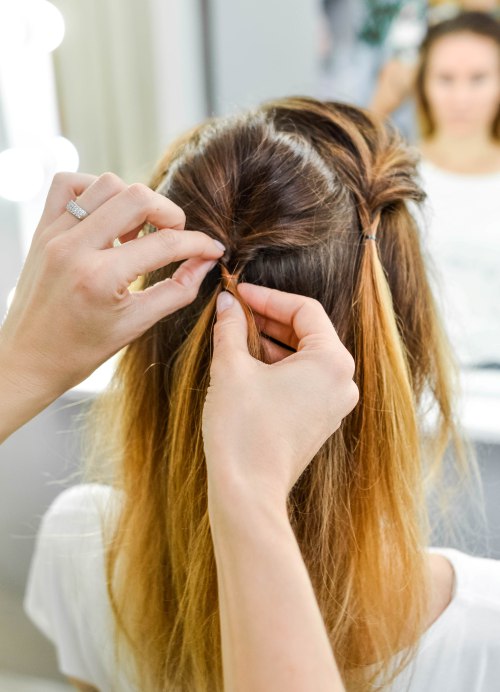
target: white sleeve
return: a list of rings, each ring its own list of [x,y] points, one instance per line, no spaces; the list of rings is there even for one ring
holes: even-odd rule
[[[83,583],[88,576],[85,566],[86,559],[101,558],[98,553],[102,553],[102,538],[99,515],[95,503],[91,503],[93,485],[82,485],[70,488],[61,493],[52,504],[42,520],[30,569],[24,603],[26,613],[43,633],[52,641],[56,648],[59,667],[62,673],[92,684],[96,684],[94,666],[86,643],[93,633],[88,631],[85,613],[89,606],[85,601],[85,592],[93,586]]]

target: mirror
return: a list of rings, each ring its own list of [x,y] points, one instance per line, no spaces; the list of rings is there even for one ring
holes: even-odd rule
[[[301,93],[323,98],[346,100],[367,107],[373,105],[382,68],[393,58],[412,71],[427,22],[425,2],[370,2],[339,0],[253,0],[129,0],[125,3],[114,0],[18,0],[0,3],[0,306],[5,311],[37,224],[52,177],[57,170],[114,171],[127,182],[147,182],[153,166],[172,138],[212,114],[223,115],[274,97]],[[72,483],[82,460],[77,416],[109,380],[113,364],[109,361],[96,375],[63,397],[10,438],[0,449],[0,690],[67,690],[51,648],[22,613],[22,598],[40,516],[63,487]],[[493,555],[500,558],[500,518],[496,497],[500,468],[500,346],[497,360],[488,356],[488,367],[463,368],[463,424],[475,443],[485,484],[489,534],[470,536],[469,549],[481,551],[488,540]],[[500,234],[495,233],[477,249],[474,262],[496,263],[497,273],[474,286],[466,269],[461,287],[465,298],[473,292],[475,304],[496,304],[496,294],[488,290],[490,280],[498,282]],[[419,145],[418,119],[414,99],[403,99],[389,115],[408,140]],[[456,259],[457,272],[464,257],[462,236],[445,239],[446,248],[463,249]],[[436,12],[450,12],[449,3],[434,3]],[[441,214],[453,209],[455,198],[449,198]],[[457,188],[457,204],[463,200],[463,187]],[[473,508],[462,508],[463,515],[473,514]],[[439,251],[429,242],[429,254]],[[440,233],[434,227],[422,233]]]

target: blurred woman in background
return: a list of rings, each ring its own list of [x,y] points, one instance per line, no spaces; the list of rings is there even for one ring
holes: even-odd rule
[[[500,2],[496,0],[429,0],[429,2],[421,2],[418,14],[408,17],[405,22],[403,12],[407,12],[407,3],[403,3],[403,11],[388,36],[388,43],[392,44],[393,50],[379,70],[369,108],[383,117],[391,116],[396,124],[401,128],[401,123],[397,120],[398,109],[405,105],[411,115],[411,127],[407,126],[402,130],[410,141],[415,141],[417,134],[413,98],[415,82],[419,64],[419,47],[428,27],[432,27],[443,21],[451,19],[463,12],[485,12],[500,20]]]
[[[420,168],[423,186],[428,195],[428,247],[438,271],[438,289],[442,294],[444,313],[452,341],[463,366],[500,366],[500,188],[500,24],[493,18],[483,13],[465,13],[431,28],[423,44],[416,91],[421,128],[420,149],[422,153]]]

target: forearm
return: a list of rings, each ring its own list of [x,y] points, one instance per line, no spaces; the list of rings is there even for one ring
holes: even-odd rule
[[[382,117],[388,117],[397,109],[410,94],[413,88],[416,70],[416,66],[407,64],[394,57],[383,67],[378,77],[377,81],[369,108]]]
[[[44,385],[40,373],[36,373],[36,366],[28,361],[24,362],[20,356],[12,353],[0,342],[0,444],[16,430],[31,419],[56,399],[60,392],[48,386]]]
[[[344,689],[307,570],[284,507],[276,511],[239,498],[230,510],[213,503],[210,515],[218,578],[224,684],[225,692],[308,692],[312,690],[334,692]]]

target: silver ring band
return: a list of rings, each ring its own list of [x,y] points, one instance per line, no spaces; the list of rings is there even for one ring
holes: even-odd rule
[[[75,200],[70,200],[66,206],[66,210],[79,220],[86,218],[90,214],[77,204]]]

